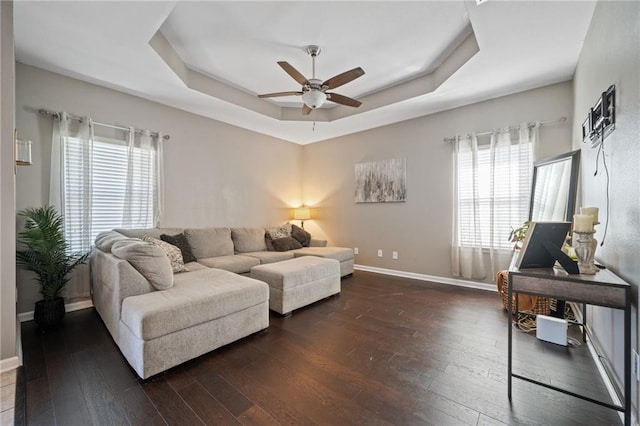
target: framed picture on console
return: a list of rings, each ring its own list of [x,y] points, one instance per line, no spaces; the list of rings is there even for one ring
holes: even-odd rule
[[[516,265],[519,269],[528,268],[549,268],[553,267],[556,261],[559,261],[569,274],[576,273],[571,265],[565,266],[564,262],[568,259],[575,264],[572,260],[561,251],[567,236],[571,229],[571,222],[533,222],[530,226],[521,250],[516,261]]]

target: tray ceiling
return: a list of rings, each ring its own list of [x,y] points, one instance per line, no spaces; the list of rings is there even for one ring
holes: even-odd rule
[[[18,61],[135,95],[261,133],[302,144],[318,141],[388,124],[500,96],[571,79],[594,8],[594,2],[507,2],[489,1],[477,6],[475,1],[417,2],[38,2],[17,1],[14,6],[16,57]],[[285,60],[311,79],[311,61],[304,47],[316,43],[323,49],[316,61],[316,77],[323,80],[359,65],[366,74],[334,91],[364,102],[358,109],[330,104],[303,117],[300,97],[258,99],[256,94],[301,89],[275,62]]]

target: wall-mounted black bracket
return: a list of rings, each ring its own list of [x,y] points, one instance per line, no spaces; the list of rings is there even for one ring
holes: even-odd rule
[[[582,130],[583,142],[591,141],[593,147],[597,147],[615,128],[615,85],[611,85],[601,96],[596,103],[590,110],[582,126]]]

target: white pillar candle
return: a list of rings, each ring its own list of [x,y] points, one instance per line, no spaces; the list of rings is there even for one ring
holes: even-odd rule
[[[593,218],[593,222],[594,224],[599,222],[599,209],[596,207],[581,207],[580,210],[580,214],[583,215],[591,215]]]
[[[593,231],[593,216],[582,214],[574,215],[574,231],[582,232]]]

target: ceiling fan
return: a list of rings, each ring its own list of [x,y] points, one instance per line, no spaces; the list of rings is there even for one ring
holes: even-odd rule
[[[319,46],[315,45],[310,45],[305,49],[312,59],[312,79],[308,79],[304,76],[286,61],[279,61],[278,64],[295,80],[302,85],[301,91],[278,92],[258,95],[259,98],[265,98],[287,96],[301,96],[304,103],[302,111],[303,115],[308,115],[312,110],[322,106],[326,100],[339,104],[354,107],[359,107],[362,102],[337,93],[327,92],[327,90],[334,89],[354,80],[366,73],[359,67],[353,69],[337,75],[323,82],[315,77],[315,59],[319,55],[321,50]]]

